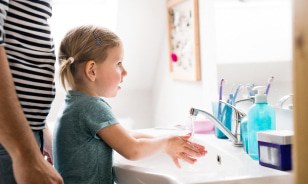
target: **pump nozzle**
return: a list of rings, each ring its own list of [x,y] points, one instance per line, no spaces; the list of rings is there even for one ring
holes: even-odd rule
[[[255,103],[263,103],[267,102],[267,97],[265,93],[265,91],[266,87],[264,86],[257,86],[253,88],[253,90],[257,90],[257,94],[255,96]]]

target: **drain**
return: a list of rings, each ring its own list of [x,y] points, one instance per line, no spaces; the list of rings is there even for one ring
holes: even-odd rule
[[[220,166],[221,164],[222,160],[220,155],[217,155],[217,162]]]

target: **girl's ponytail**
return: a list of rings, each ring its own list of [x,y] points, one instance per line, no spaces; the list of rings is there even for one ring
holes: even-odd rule
[[[70,86],[72,88],[74,88],[75,84],[71,68],[74,63],[74,58],[72,57],[67,58],[69,59],[64,59],[59,63],[61,63],[60,68],[60,76],[61,82],[65,90],[67,90],[67,87]]]

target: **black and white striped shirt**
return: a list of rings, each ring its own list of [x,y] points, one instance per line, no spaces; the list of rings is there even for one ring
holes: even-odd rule
[[[16,89],[17,94],[26,117],[32,129],[35,130],[43,129],[45,125],[45,120],[49,112],[51,104],[55,96],[54,79],[54,72],[55,56],[53,40],[51,36],[48,20],[51,16],[51,9],[50,0],[0,0],[0,46],[4,46],[5,48]]]

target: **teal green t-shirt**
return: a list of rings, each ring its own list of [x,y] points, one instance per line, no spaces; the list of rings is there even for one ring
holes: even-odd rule
[[[63,112],[57,120],[53,136],[53,149],[54,165],[63,178],[65,184],[113,184],[112,162],[112,148],[108,146],[105,142],[96,135],[99,130],[101,129],[117,123],[117,121],[111,111],[111,107],[102,99],[98,97],[93,97],[77,91],[69,91],[65,100],[65,104]]]

